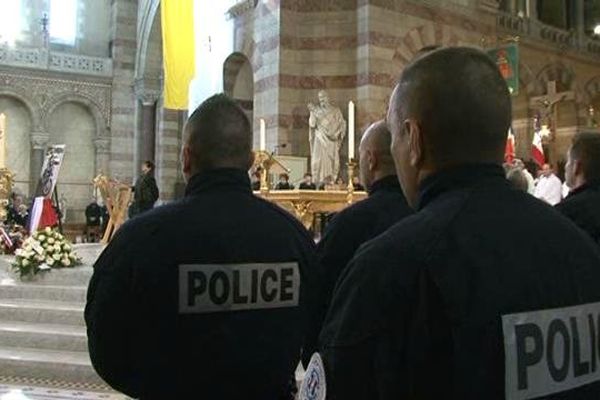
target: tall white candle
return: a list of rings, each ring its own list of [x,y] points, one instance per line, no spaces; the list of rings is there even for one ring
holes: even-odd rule
[[[266,128],[265,121],[262,117],[260,120],[260,149],[261,151],[265,151],[266,149]]]
[[[7,145],[6,136],[6,118],[5,114],[0,114],[0,168],[5,168],[6,166],[6,143]]]
[[[348,106],[348,154],[349,160],[354,159],[355,155],[355,109],[353,101],[349,101]]]

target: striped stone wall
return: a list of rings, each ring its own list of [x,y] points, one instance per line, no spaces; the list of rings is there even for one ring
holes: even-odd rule
[[[126,183],[132,181],[134,168],[133,163],[133,154],[135,119],[135,109],[136,99],[133,88],[136,47],[137,0],[113,0],[112,5],[112,52],[114,73],[112,86],[111,141],[110,172],[112,176]]]
[[[185,112],[181,111],[166,109],[162,106],[162,96],[158,104],[159,104],[157,115],[156,150],[156,178],[160,193],[160,200],[167,201],[174,200],[177,182],[182,182],[180,156],[182,140],[183,124],[185,117]]]
[[[460,5],[465,2],[443,2],[433,8],[416,1],[377,0],[301,1],[272,0],[267,2],[260,2],[256,9],[239,16],[236,21],[236,47],[250,58],[254,71],[255,90],[254,125],[257,132],[259,118],[266,118],[268,148],[286,143],[287,147],[279,153],[309,156],[307,102],[316,102],[318,90],[325,89],[347,119],[347,101],[356,101],[356,128],[358,135],[371,123],[385,116],[389,95],[401,70],[420,48],[429,45],[480,45],[484,36],[495,35],[495,16],[477,7]],[[347,152],[345,146],[342,150],[343,157]]]

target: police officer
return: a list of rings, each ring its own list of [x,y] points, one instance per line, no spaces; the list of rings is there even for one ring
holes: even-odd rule
[[[247,171],[252,165],[251,126],[242,109],[225,95],[215,95],[200,105],[187,121],[182,157],[187,185],[185,198],[153,210],[126,223],[118,232],[96,263],[89,287],[85,313],[91,359],[98,374],[114,388],[130,396],[143,399],[285,399],[288,380],[293,374],[300,358],[314,268],[314,244],[307,232],[293,217],[277,206],[252,195]]]
[[[317,256],[321,288],[319,296],[321,305],[320,312],[313,315],[312,336],[316,342],[336,281],[358,248],[365,242],[382,233],[392,225],[412,212],[402,192],[395,170],[390,150],[391,137],[384,120],[370,125],[363,135],[359,148],[359,164],[361,181],[365,183],[369,194],[368,198],[345,209],[336,215],[328,225],[324,236],[317,246]],[[312,352],[308,351],[303,362],[307,363]]]
[[[566,184],[571,189],[569,194],[563,202],[559,203],[556,207],[560,212],[569,218],[590,235],[596,243],[600,245],[600,134],[591,132],[582,132],[575,135],[567,154],[567,163],[565,167]]]
[[[416,212],[361,248],[338,284],[320,337],[321,355],[315,355],[307,372],[310,378],[302,391],[323,387],[330,399],[559,399],[591,399],[600,397],[600,363],[598,349],[600,306],[600,252],[591,239],[548,205],[507,184],[502,167],[506,135],[511,119],[511,101],[507,87],[494,62],[479,50],[459,47],[439,49],[416,59],[405,68],[390,101],[387,120],[392,136],[392,152],[403,191]],[[532,243],[522,246],[525,238]]]

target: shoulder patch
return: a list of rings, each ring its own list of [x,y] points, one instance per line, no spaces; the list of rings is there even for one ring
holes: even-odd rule
[[[299,393],[299,400],[325,400],[326,396],[326,382],[324,366],[322,359],[319,353],[314,353],[307,368]]]

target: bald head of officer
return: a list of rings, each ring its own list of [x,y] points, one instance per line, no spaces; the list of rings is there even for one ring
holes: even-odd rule
[[[507,132],[511,122],[511,101],[507,87],[494,62],[486,55],[474,48],[441,48],[419,57],[406,68],[393,92],[386,120],[391,133],[391,145],[397,173],[408,201],[412,206],[416,205],[419,183],[433,173],[454,166],[473,163],[487,163],[502,164]]]
[[[248,171],[253,163],[252,142],[252,127],[247,117],[239,106],[234,101],[224,94],[217,94],[208,99],[199,106],[189,118],[185,127],[184,144],[182,150],[183,172],[186,182],[193,175],[210,170],[225,168],[233,168]]]
[[[373,183],[387,176],[395,175],[394,163],[390,151],[391,138],[390,133],[384,120],[373,123],[369,126],[363,135],[359,146],[360,168],[360,178],[362,183],[369,189]]]

